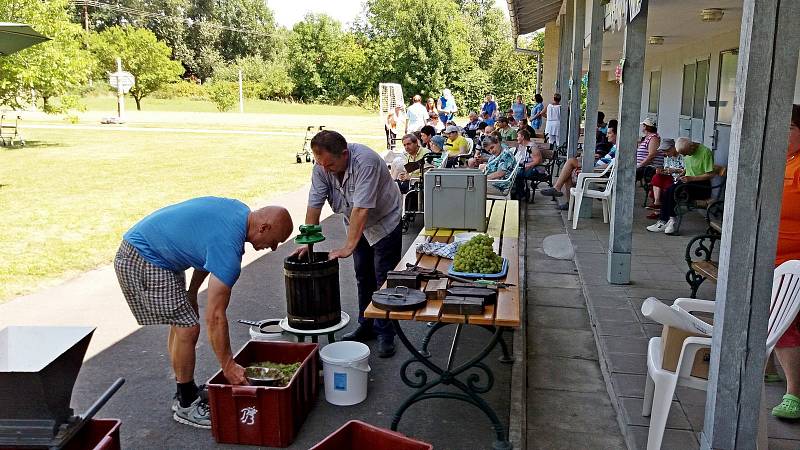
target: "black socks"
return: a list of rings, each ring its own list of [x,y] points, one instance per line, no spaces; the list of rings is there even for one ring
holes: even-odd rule
[[[181,407],[184,408],[188,407],[197,399],[198,395],[198,388],[193,379],[192,381],[184,383],[177,383],[177,389],[179,402]]]

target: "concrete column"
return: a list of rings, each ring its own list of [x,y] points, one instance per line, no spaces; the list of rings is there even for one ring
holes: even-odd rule
[[[594,165],[594,149],[596,145],[596,135],[595,131],[597,124],[597,113],[600,101],[600,91],[604,24],[604,9],[599,0],[592,0],[591,21],[589,49],[588,82],[587,90],[584,147],[582,159],[582,172],[592,172]],[[592,202],[584,202],[579,213],[581,217],[592,217]]]
[[[617,155],[615,164],[616,178],[611,206],[608,267],[607,278],[610,284],[625,284],[630,283],[632,236],[635,184],[636,155],[634,150],[637,146],[640,119],[648,11],[648,0],[643,0],[639,14],[625,25],[623,54],[624,62],[622,85],[620,89],[618,148],[625,149]]]
[[[577,155],[578,143],[580,133],[581,111],[581,86],[584,40],[586,8],[586,0],[569,0],[573,5],[573,22],[571,65],[571,85],[569,101],[570,114],[568,123],[567,148],[568,157],[574,157]]]
[[[759,431],[759,417],[769,405],[762,405],[763,372],[774,264],[784,176],[788,130],[800,45],[800,35],[795,28],[800,12],[800,1],[744,0],[736,86],[730,141],[728,174],[716,296],[715,316],[704,426],[700,444],[702,449],[754,449],[760,430],[759,448],[766,449],[765,416]]]
[[[558,91],[561,96],[561,112],[559,133],[560,139],[560,145],[566,142],[568,130],[569,118],[570,76],[573,28],[573,13],[574,5],[573,1],[567,1],[566,13],[562,18],[562,31],[561,50],[559,70],[559,82]]]

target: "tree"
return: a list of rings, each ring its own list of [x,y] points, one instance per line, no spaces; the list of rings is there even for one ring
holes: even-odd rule
[[[228,61],[232,61],[239,57],[259,55],[268,60],[273,60],[277,50],[275,45],[277,40],[274,16],[264,0],[218,0],[214,9],[214,18],[220,25],[224,26],[219,37],[219,48],[224,58]]]
[[[22,107],[21,102],[33,100],[30,90],[34,90],[42,98],[44,111],[50,113],[62,112],[77,104],[74,94],[88,78],[92,65],[91,55],[83,49],[83,34],[79,26],[69,22],[68,0],[56,0],[44,2],[37,0],[0,0],[0,21],[22,22],[30,24],[38,31],[52,39],[12,55],[0,58],[0,103],[16,108]],[[54,97],[62,97],[62,103],[58,106],[49,101]]]
[[[147,29],[130,27],[111,27],[98,34],[92,46],[92,50],[98,59],[100,69],[109,72],[116,72],[116,58],[120,57],[123,63],[123,68],[133,74],[136,78],[135,84],[129,92],[136,102],[137,109],[141,111],[141,100],[167,83],[178,81],[178,77],[183,73],[183,68],[179,62],[170,59],[170,49],[162,42],[158,41],[153,33]]]
[[[238,71],[242,71],[245,96],[266,99],[285,98],[290,96],[295,87],[289,74],[287,66],[281,62],[267,62],[260,56],[251,56],[238,59],[233,63],[219,67],[215,70],[214,81],[238,82]]]

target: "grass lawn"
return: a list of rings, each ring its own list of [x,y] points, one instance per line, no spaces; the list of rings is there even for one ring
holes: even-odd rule
[[[29,146],[22,149],[0,148],[0,232],[0,303],[111,261],[123,233],[134,223],[147,214],[163,206],[192,197],[208,195],[232,197],[251,203],[280,193],[294,190],[309,182],[311,164],[294,164],[295,154],[301,147],[303,140],[295,136],[260,136],[90,130],[28,129],[25,134]],[[360,140],[379,151],[381,140]],[[346,117],[340,120],[344,126],[350,119]]]
[[[378,113],[358,107],[344,106],[332,106],[319,104],[289,103],[285,102],[245,99],[245,113],[316,115],[358,116],[363,115],[375,115]],[[194,100],[182,98],[178,99],[162,99],[146,97],[142,100],[142,111],[175,111],[198,112],[219,112],[213,102],[206,100]],[[116,111],[117,100],[115,96],[86,97],[82,101],[89,111],[101,110],[106,111]],[[125,102],[126,110],[132,111],[136,110],[135,102],[132,97],[126,96]],[[229,112],[238,112],[238,101],[235,107]]]

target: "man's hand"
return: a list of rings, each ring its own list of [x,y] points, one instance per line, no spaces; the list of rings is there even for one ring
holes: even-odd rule
[[[241,366],[232,360],[223,368],[223,373],[228,382],[233,385],[247,385],[249,384],[245,376],[245,369]]]
[[[687,176],[683,176],[679,179],[684,183],[689,183],[695,181],[695,178],[697,177]]]
[[[307,259],[307,256],[309,249],[308,245],[302,245],[294,250],[290,256],[291,257],[296,257],[296,259],[301,261]]]
[[[409,178],[408,173],[406,172],[400,172],[397,179],[400,181],[407,181]]]
[[[342,248],[334,250],[330,252],[329,253],[329,259],[332,260],[338,258],[346,258],[352,255],[354,249],[350,249],[345,247],[346,248]]]

